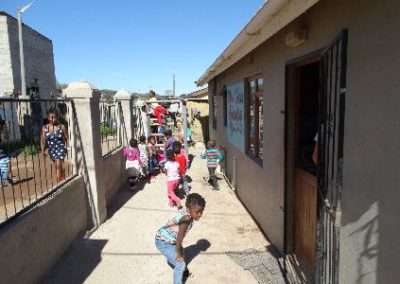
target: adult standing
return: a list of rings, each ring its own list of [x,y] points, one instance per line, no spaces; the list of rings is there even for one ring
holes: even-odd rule
[[[68,133],[66,126],[60,123],[57,117],[56,111],[53,109],[49,109],[47,112],[48,120],[48,124],[44,125],[41,131],[41,139],[40,141],[42,154],[45,156],[49,155],[51,160],[55,166],[56,170],[56,178],[57,184],[65,179],[65,173],[63,164],[64,160],[67,155],[67,145],[69,140]]]

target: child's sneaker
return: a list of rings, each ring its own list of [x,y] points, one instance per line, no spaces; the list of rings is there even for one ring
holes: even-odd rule
[[[185,270],[183,274],[183,279],[181,280],[185,280],[189,278],[193,278],[194,277],[194,273],[190,272],[189,270]]]

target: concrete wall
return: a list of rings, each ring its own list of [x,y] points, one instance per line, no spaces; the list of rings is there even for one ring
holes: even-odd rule
[[[24,24],[23,26],[24,53],[25,63],[26,86],[30,87],[35,78],[38,78],[40,89],[41,98],[49,98],[51,92],[56,95],[56,84],[54,58],[52,41]],[[0,14],[0,38],[8,38],[4,41],[1,41],[0,50],[0,60],[7,64],[0,68],[0,74],[4,73],[4,77],[0,76],[0,91],[11,93],[15,90],[21,90],[20,65],[18,33],[18,24],[16,19],[6,14]],[[6,70],[2,71],[3,67]]]
[[[250,211],[272,242],[282,250],[284,239],[284,150],[285,116],[281,111],[285,109],[285,64],[289,61],[325,47],[336,37],[343,28],[349,28],[347,90],[347,99],[345,125],[343,204],[343,215],[341,237],[340,283],[391,283],[400,276],[400,270],[396,268],[396,257],[400,252],[400,227],[397,219],[400,214],[400,210],[398,205],[400,182],[398,171],[400,164],[397,153],[400,142],[400,122],[397,107],[400,103],[398,73],[397,68],[400,63],[400,41],[398,37],[400,33],[400,3],[395,0],[388,0],[378,3],[374,1],[331,1],[323,0],[237,63],[217,77],[217,94],[221,91],[222,86],[241,82],[247,77],[260,72],[264,78],[264,163],[263,168],[232,146],[227,140],[223,124],[222,97],[218,97],[218,126],[216,131],[210,127],[212,136],[217,138],[219,144],[227,147],[228,171],[232,170],[232,159],[235,155],[240,161],[237,171],[237,191],[240,198]],[[305,43],[295,48],[287,47],[284,42],[285,34],[307,25],[309,32],[309,38]],[[208,90],[212,92],[212,81]]]
[[[70,244],[75,238],[86,230],[87,222],[87,205],[85,189],[82,177],[78,177],[61,188],[59,192],[46,200],[11,224],[3,228],[0,232],[0,283],[34,283],[40,280],[41,278],[65,251]]]
[[[8,30],[7,16],[1,15],[0,13],[0,92],[12,92],[14,87],[14,83],[13,79],[12,70],[11,55],[9,39]]]
[[[105,197],[107,205],[109,205],[114,196],[118,193],[118,190],[122,187],[127,184],[127,180],[128,176],[125,167],[125,160],[123,156],[123,150],[124,149],[120,148],[113,152],[102,159],[101,164],[101,175],[99,176],[100,180],[100,185],[104,187]]]

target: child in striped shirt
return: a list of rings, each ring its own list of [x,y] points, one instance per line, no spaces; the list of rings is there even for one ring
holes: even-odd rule
[[[215,141],[214,140],[210,140],[207,144],[207,149],[204,154],[200,155],[202,159],[207,159],[207,165],[209,173],[209,177],[208,181],[212,186],[214,190],[219,190],[219,187],[217,178],[215,173],[219,162],[223,159],[222,155],[219,150],[215,147],[216,145]]]
[[[204,198],[200,195],[196,193],[193,193],[188,195],[186,199],[185,208],[178,211],[172,219],[168,220],[167,224],[161,227],[156,233],[155,240],[155,244],[158,250],[166,257],[168,262],[174,267],[173,278],[173,284],[183,284],[183,278],[191,277],[187,268],[187,264],[185,263],[183,247],[183,240],[185,236],[193,226],[194,221],[198,221],[202,216],[206,203]]]

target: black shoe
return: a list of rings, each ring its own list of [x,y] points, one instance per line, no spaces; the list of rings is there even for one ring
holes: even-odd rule
[[[185,280],[189,278],[191,278],[195,275],[194,274],[190,272],[188,271],[190,270],[186,269],[183,274],[183,280]]]

